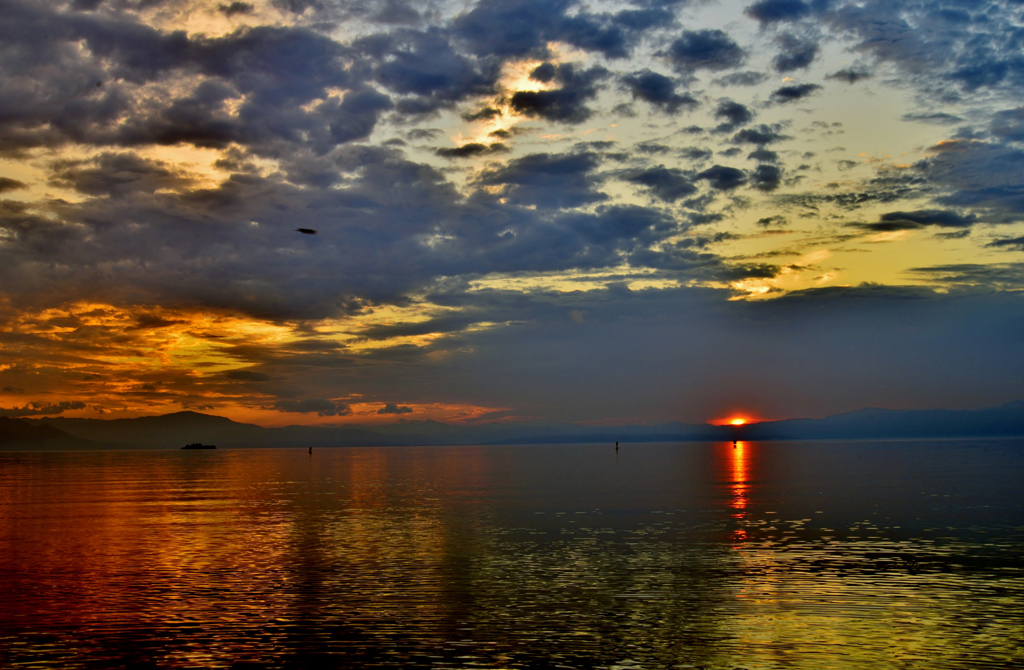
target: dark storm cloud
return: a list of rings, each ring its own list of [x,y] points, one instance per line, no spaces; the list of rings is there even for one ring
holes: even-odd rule
[[[714,29],[693,31],[684,31],[681,37],[672,43],[666,55],[678,71],[687,72],[703,69],[715,71],[741,66],[746,57],[746,52],[723,31]]]
[[[698,180],[707,180],[712,188],[718,190],[731,190],[743,185],[746,181],[746,174],[741,170],[735,168],[722,166],[717,164],[699,173],[694,178]]]
[[[764,24],[768,24],[783,21],[794,21],[809,15],[811,11],[811,6],[802,0],[761,0],[744,9],[746,14]]]
[[[807,68],[815,59],[819,51],[819,45],[814,39],[795,35],[790,33],[783,33],[776,38],[776,43],[779,47],[779,52],[772,61],[772,65],[776,72],[784,73]]]
[[[665,168],[663,165],[625,176],[626,181],[646,187],[652,195],[667,202],[674,202],[681,198],[687,197],[697,192],[697,188],[681,170]]]
[[[754,114],[745,106],[732,100],[724,99],[719,102],[714,113],[715,118],[722,121],[715,129],[716,132],[729,132],[750,122],[754,118]]]
[[[593,174],[599,165],[598,155],[590,153],[558,155],[546,154],[533,154],[512,160],[504,167],[486,170],[480,175],[479,184],[489,186],[506,185],[510,202],[548,208],[576,207],[604,200],[608,197],[596,189],[601,180]]]
[[[569,123],[579,123],[589,118],[592,113],[585,103],[597,96],[599,83],[609,77],[610,73],[603,67],[595,66],[586,70],[579,70],[574,65],[567,63],[558,66],[554,79],[562,86],[558,89],[537,91],[519,91],[513,94],[510,100],[511,107],[518,113],[527,116],[539,117],[553,121]]]
[[[819,84],[801,84],[800,85],[784,86],[779,88],[772,92],[771,98],[774,102],[782,104],[801,100],[809,96],[822,88]]]
[[[668,77],[648,70],[644,70],[624,77],[621,80],[626,89],[630,91],[635,99],[641,99],[669,114],[674,114],[682,107],[694,108],[699,104],[696,98],[688,94],[677,94],[676,89],[676,82]]]
[[[386,403],[384,407],[378,410],[376,413],[382,415],[391,414],[395,415],[413,413],[414,410],[410,407],[404,406],[400,406],[394,403]]]

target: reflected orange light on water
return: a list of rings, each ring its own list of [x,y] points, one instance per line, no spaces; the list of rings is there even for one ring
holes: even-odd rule
[[[731,505],[734,511],[732,515],[735,518],[742,518],[748,504],[748,456],[749,442],[738,441],[732,444],[730,464],[731,470]]]

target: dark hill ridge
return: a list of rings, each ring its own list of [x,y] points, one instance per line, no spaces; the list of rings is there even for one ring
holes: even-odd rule
[[[0,450],[18,451],[27,450],[73,450],[102,448],[103,445],[79,438],[51,426],[45,425],[33,425],[21,420],[4,417],[0,417]]]
[[[188,411],[158,416],[114,420],[55,418],[0,420],[0,449],[77,449],[96,448],[179,449],[185,444],[200,442],[227,448],[424,445],[627,442],[728,440],[878,439],[1004,437],[1024,436],[1024,401],[1016,401],[1002,406],[975,410],[894,410],[870,408],[819,419],[794,419],[759,423],[740,427],[669,423],[652,426],[585,426],[569,424],[527,424],[497,423],[469,426],[426,421],[406,421],[376,428],[295,426],[268,428],[236,422],[227,418]]]
[[[189,411],[184,411],[165,415],[127,419],[104,420],[100,419],[49,418],[25,420],[31,423],[51,426],[74,436],[110,446],[143,449],[178,449],[185,444],[200,442],[216,445],[222,448],[247,448],[272,447],[378,445],[383,443],[380,435],[357,428],[322,428],[299,426],[268,428],[238,422],[222,417]]]
[[[815,420],[799,419],[754,424],[740,429],[745,439],[874,439],[988,437],[1024,436],[1024,401],[1019,400],[1001,406],[974,410],[893,410],[878,408],[868,408]]]

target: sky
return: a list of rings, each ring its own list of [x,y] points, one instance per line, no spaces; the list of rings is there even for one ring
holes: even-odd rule
[[[758,419],[815,417],[862,408],[974,408],[1024,399],[1024,1],[774,0],[574,2],[569,0],[406,1],[344,0],[0,0],[0,321],[0,416],[118,418],[194,410],[268,426],[437,420],[452,422],[698,423],[736,414]]]

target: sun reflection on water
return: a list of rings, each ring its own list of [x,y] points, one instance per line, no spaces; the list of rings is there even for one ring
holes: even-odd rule
[[[1013,667],[1024,634],[1024,546],[1018,484],[1024,458],[983,468],[952,461],[947,479],[916,481],[919,489],[962,495],[972,506],[879,483],[866,450],[843,453],[740,441],[674,445],[589,446],[297,450],[0,455],[0,667],[115,667],[208,668],[491,667],[620,667],[742,667],[754,670],[887,667],[949,669]],[[910,525],[923,519],[947,520],[938,536]],[[890,475],[902,467],[889,458],[883,471]],[[909,473],[922,459],[906,458]],[[951,509],[964,517],[951,527]]]

